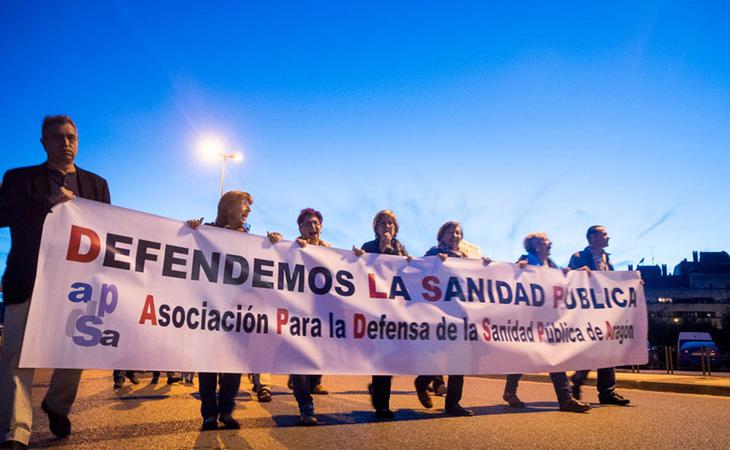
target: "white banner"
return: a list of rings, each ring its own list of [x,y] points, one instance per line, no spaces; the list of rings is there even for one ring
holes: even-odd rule
[[[644,293],[638,272],[571,272],[566,276],[559,270],[495,262],[485,267],[480,260],[451,258],[444,262],[437,257],[415,258],[410,262],[402,257],[368,254],[358,258],[352,251],[309,246],[302,249],[291,240],[273,244],[263,237],[207,226],[194,230],[182,222],[77,198],[54,208],[45,221],[37,276],[23,346],[20,367],[43,367],[240,372],[351,374],[488,374],[551,371],[646,363],[647,359],[647,319]]]

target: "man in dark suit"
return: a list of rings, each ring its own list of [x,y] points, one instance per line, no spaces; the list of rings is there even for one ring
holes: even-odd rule
[[[43,223],[52,206],[70,200],[75,196],[110,203],[110,195],[106,180],[74,165],[78,149],[78,135],[75,123],[69,116],[48,116],[43,121],[41,142],[47,154],[47,161],[41,165],[9,170],[5,173],[0,190],[0,226],[11,228],[11,247],[2,281],[6,308],[4,322],[4,342],[0,360],[0,440],[2,448],[26,448],[30,437],[32,421],[31,393],[34,369],[18,368],[21,348],[36,271]],[[50,429],[57,437],[65,437],[72,431],[68,415],[76,395],[81,375],[81,369],[55,369],[49,387],[41,406],[49,418]]]
[[[583,250],[572,255],[569,264],[570,268],[576,270],[580,269],[594,271],[610,271],[614,270],[609,258],[609,254],[604,250],[609,244],[609,236],[604,226],[595,225],[588,228],[586,236],[589,245]],[[616,382],[615,367],[597,369],[597,388],[599,392],[599,400],[601,404],[610,404],[624,406],[629,404],[630,400],[615,392]],[[580,400],[580,390],[590,370],[580,370],[575,372],[571,379],[573,383],[573,397]]]

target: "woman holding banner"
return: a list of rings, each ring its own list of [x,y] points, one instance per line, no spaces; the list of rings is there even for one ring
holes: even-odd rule
[[[375,239],[364,243],[361,248],[353,247],[354,253],[359,256],[365,253],[385,254],[406,257],[411,259],[405,247],[397,238],[399,227],[398,221],[394,212],[390,210],[380,210],[373,219],[373,228],[375,235]],[[392,376],[388,375],[372,375],[372,382],[368,387],[375,410],[375,417],[381,419],[392,419],[396,416],[389,406],[389,401],[391,392]]]
[[[523,244],[527,254],[520,257],[517,263],[521,268],[531,265],[554,268],[559,268],[550,257],[551,242],[545,233],[530,233],[525,238]],[[583,413],[591,409],[589,404],[576,400],[572,395],[568,378],[565,372],[551,372],[550,377],[554,387],[561,411]],[[509,374],[507,378],[503,398],[512,408],[522,408],[526,405],[517,397],[517,386],[523,374]]]
[[[235,373],[211,373],[199,372],[199,391],[201,402],[201,412],[203,419],[202,430],[210,430],[217,429],[219,420],[224,429],[240,429],[240,424],[232,415],[235,404],[235,397],[239,389],[241,374]],[[253,199],[248,192],[234,190],[225,193],[219,200],[216,221],[207,225],[243,232],[248,232],[250,228],[246,221],[251,210]],[[202,219],[193,219],[186,222],[191,228],[196,229],[202,224]],[[274,243],[282,239],[280,233],[267,233],[269,240]]]
[[[443,224],[439,229],[437,233],[437,237],[438,245],[428,250],[424,256],[438,256],[443,262],[449,257],[463,258],[468,256],[460,247],[463,236],[462,228],[459,222],[450,221]],[[472,416],[473,412],[463,407],[459,403],[462,397],[464,377],[463,375],[448,375],[448,382],[444,413],[453,416]],[[435,379],[437,375],[420,375],[415,380],[415,386],[418,398],[422,405],[427,408],[433,408],[433,403],[427,388]]]

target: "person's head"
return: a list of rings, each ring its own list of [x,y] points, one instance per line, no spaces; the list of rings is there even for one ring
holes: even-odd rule
[[[589,227],[586,233],[586,237],[589,245],[589,247],[596,249],[602,249],[609,246],[609,236],[604,226],[598,225],[593,226]]]
[[[460,243],[463,237],[462,227],[459,222],[453,221],[448,221],[440,227],[437,233],[437,240],[440,247],[446,248],[454,250],[458,249]]]
[[[322,214],[318,211],[312,208],[306,208],[302,210],[297,218],[297,223],[301,236],[310,241],[319,239],[322,228],[323,220]]]
[[[216,226],[237,229],[242,228],[250,212],[253,199],[249,193],[243,191],[233,190],[226,193],[219,199],[217,216],[215,222]]]
[[[535,232],[527,235],[524,239],[523,244],[526,251],[541,258],[546,258],[549,256],[552,244],[546,233],[540,232]]]
[[[59,168],[68,166],[73,164],[78,151],[78,135],[77,128],[73,120],[69,116],[63,115],[45,116],[42,125],[42,135],[40,140],[47,154],[48,163],[53,167]]]
[[[387,232],[391,238],[397,237],[399,226],[397,218],[394,212],[390,210],[380,210],[375,216],[373,220],[373,228],[377,238],[383,238]]]

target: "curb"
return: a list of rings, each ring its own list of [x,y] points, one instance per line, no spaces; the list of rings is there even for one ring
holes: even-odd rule
[[[628,389],[635,389],[652,391],[697,394],[719,396],[730,396],[730,386],[721,386],[679,383],[620,379],[620,377],[617,377],[617,388]],[[524,374],[521,381],[527,381],[548,383],[551,382],[549,375],[537,374]],[[499,379],[504,380],[506,375],[480,375],[479,378]],[[590,378],[585,380],[584,385],[591,386],[596,386],[596,378]]]

